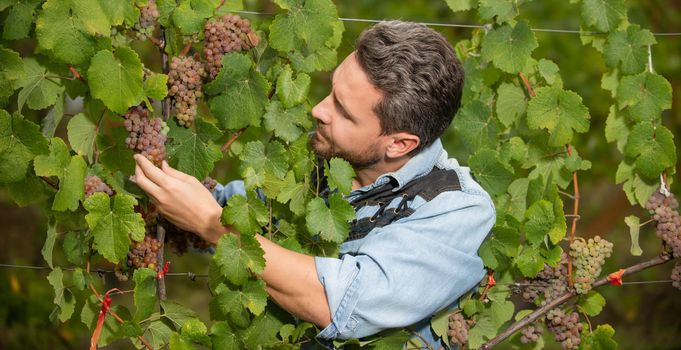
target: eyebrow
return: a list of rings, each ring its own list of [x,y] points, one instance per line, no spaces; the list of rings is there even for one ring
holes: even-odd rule
[[[333,99],[335,107],[339,110],[341,114],[349,119],[353,120],[357,119],[345,109],[340,102],[332,87],[332,91],[331,92]],[[332,74],[332,82],[335,75],[335,68]]]

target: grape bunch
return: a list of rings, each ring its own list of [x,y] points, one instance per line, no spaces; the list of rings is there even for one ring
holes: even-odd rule
[[[448,334],[450,338],[450,343],[454,345],[458,344],[462,346],[468,342],[468,337],[469,325],[464,317],[461,312],[452,313],[449,317],[448,330]]]
[[[524,281],[525,287],[522,293],[523,299],[528,302],[533,303],[537,300],[540,295],[544,295],[541,304],[542,306],[567,291],[567,270],[568,256],[564,251],[558,264],[554,267],[544,263],[544,269],[538,273],[536,277],[532,279],[527,279]]]
[[[166,132],[164,124],[160,118],[149,118],[149,110],[142,106],[137,106],[129,110],[124,117],[125,119],[125,126],[129,134],[125,141],[128,148],[133,149],[144,156],[157,166],[160,166],[166,155],[165,143],[167,139]]]
[[[537,322],[534,323],[527,326],[521,330],[521,335],[520,340],[522,344],[527,344],[531,342],[537,342],[540,337],[542,336],[544,328]]]
[[[151,226],[147,229],[147,233],[142,241],[138,242],[132,242],[128,255],[127,265],[131,268],[149,268],[157,271],[157,253],[161,248],[161,243],[149,233]]]
[[[681,217],[678,212],[679,203],[672,193],[668,197],[656,190],[648,200],[645,207],[652,213],[653,219],[657,222],[656,231],[657,236],[661,238],[672,250],[673,257],[681,257]]]
[[[173,100],[173,104],[176,110],[176,117],[180,126],[188,127],[192,124],[197,113],[197,104],[198,100],[202,95],[202,80],[206,73],[203,64],[198,60],[198,56],[194,57],[174,57],[170,64],[170,69],[168,74],[169,94]]]
[[[604,262],[606,258],[610,257],[614,245],[610,242],[597,236],[586,240],[579,238],[574,241],[570,246],[570,255],[573,259],[573,263],[575,268],[575,276],[574,285],[575,289],[578,294],[584,294],[591,290],[592,285],[600,274]]]
[[[681,290],[681,262],[676,262],[675,266],[674,267],[671,272],[671,274],[672,286],[680,290]]]
[[[562,310],[558,308],[549,311],[546,316],[546,324],[548,329],[554,334],[555,338],[561,345],[563,349],[573,349],[578,347],[581,341],[580,334],[583,328],[583,324],[579,320],[579,315],[576,311],[569,314],[567,314]]]
[[[237,15],[225,15],[213,20],[207,21],[204,27],[204,46],[203,51],[211,79],[216,77],[222,65],[222,56],[226,53],[250,49],[258,44],[259,38],[251,28],[249,21]]]
[[[180,229],[164,218],[160,216],[159,223],[166,229],[166,236],[165,234],[166,241],[176,254],[181,255],[188,251],[190,247],[199,250],[206,250],[213,245],[196,234]],[[212,193],[217,185],[217,181],[207,176],[202,182],[205,187]]]
[[[113,190],[102,180],[98,176],[94,175],[92,176],[87,176],[85,180],[84,188],[85,198],[89,197],[97,192],[103,192],[110,196],[114,194]]]
[[[133,27],[134,31],[135,29],[136,37],[140,40],[145,40],[153,35],[153,33],[157,21],[160,16],[160,13],[156,5],[156,0],[148,0],[147,5],[141,8],[140,11],[141,12],[138,20]]]

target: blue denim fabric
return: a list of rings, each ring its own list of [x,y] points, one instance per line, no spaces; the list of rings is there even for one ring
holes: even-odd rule
[[[409,203],[409,207],[415,209],[414,213],[387,226],[375,228],[364,238],[343,243],[340,248],[340,258],[315,257],[318,278],[325,289],[333,321],[316,336],[320,342],[328,344],[330,340],[360,338],[375,334],[385,329],[407,327],[418,333],[435,349],[442,347],[430,329],[429,319],[440,310],[457,305],[458,298],[476,286],[484,275],[483,263],[476,252],[495,222],[495,211],[491,198],[471,176],[468,167],[461,167],[455,159],[449,159],[439,139],[430,146],[411,159],[398,171],[382,175],[374,183],[351,192],[346,199],[351,200],[361,194],[394,178],[398,184],[397,190],[412,179],[425,175],[434,167],[456,170],[462,190],[443,192],[427,203],[421,196]],[[217,186],[215,196],[222,206],[232,194],[244,193],[242,182],[233,182],[225,186]],[[364,206],[357,213],[357,219],[373,216],[379,206]],[[386,207],[394,209],[402,199],[398,197]]]

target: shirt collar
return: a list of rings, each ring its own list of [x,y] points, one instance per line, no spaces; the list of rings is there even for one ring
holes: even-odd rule
[[[434,167],[441,155],[443,148],[440,138],[438,138],[430,145],[414,156],[404,165],[396,171],[387,173],[380,176],[371,184],[350,192],[350,196],[365,192],[382,185],[392,180],[397,181],[397,186],[392,190],[397,190],[413,179],[426,174]]]

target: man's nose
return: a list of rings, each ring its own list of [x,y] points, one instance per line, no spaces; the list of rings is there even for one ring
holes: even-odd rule
[[[317,119],[318,123],[327,124],[330,122],[329,105],[331,96],[329,95],[312,108],[311,115],[312,113],[313,118]]]

